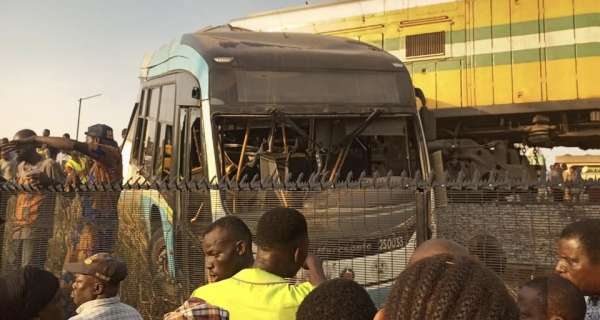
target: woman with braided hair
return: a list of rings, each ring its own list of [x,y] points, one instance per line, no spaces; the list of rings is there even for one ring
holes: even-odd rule
[[[519,312],[515,302],[508,293],[501,279],[478,262],[466,256],[456,256],[441,254],[421,260],[411,266],[399,275],[391,290],[384,308],[374,319],[391,320],[518,320]]]

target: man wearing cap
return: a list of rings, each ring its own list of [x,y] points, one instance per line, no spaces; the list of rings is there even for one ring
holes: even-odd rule
[[[142,318],[138,311],[128,305],[121,302],[118,295],[119,285],[127,276],[127,267],[121,260],[106,253],[98,253],[87,258],[82,262],[65,264],[65,269],[75,274],[75,280],[73,283],[71,296],[74,302],[78,307],[76,311],[77,315],[70,318],[70,320],[86,320],[90,319],[103,320],[141,320]]]
[[[114,140],[112,127],[102,124],[97,124],[88,128],[86,135],[86,142],[84,143],[60,137],[33,136],[29,138],[11,142],[10,145],[14,148],[22,148],[28,145],[42,145],[68,152],[77,151],[93,160],[88,173],[87,181],[92,184],[120,183],[122,179],[122,170],[121,155],[118,145]],[[82,197],[82,218],[74,242],[74,248],[68,251],[72,252],[66,261],[79,261],[97,252],[112,252],[116,241],[118,228],[117,205],[120,192],[108,191],[94,192],[88,197]]]

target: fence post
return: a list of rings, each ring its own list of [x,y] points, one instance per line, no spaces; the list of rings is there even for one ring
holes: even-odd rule
[[[428,240],[431,236],[431,233],[429,223],[429,204],[428,197],[429,193],[426,188],[419,188],[415,191],[416,209],[416,234],[417,246]]]

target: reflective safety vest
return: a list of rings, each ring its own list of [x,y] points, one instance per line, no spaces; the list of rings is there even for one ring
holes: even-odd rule
[[[69,159],[65,164],[65,169],[68,168],[72,169],[76,174],[79,178],[82,184],[83,184],[87,183],[88,179],[86,173],[86,169],[85,162],[81,160],[80,161],[82,162],[78,162],[72,159]]]

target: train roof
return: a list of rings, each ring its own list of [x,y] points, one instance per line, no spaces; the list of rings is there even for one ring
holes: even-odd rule
[[[257,31],[294,31],[322,32],[322,30],[316,30],[314,25],[322,22],[343,19],[350,17],[364,17],[375,15],[383,14],[395,11],[444,3],[455,2],[460,0],[420,0],[416,1],[396,0],[336,0],[332,1],[327,1],[314,4],[296,6],[275,10],[256,13],[247,16],[231,20],[232,25]]]
[[[238,67],[278,69],[338,69],[384,71],[394,71],[405,70],[401,62],[395,57],[376,47],[357,41],[339,37],[301,33],[265,32],[256,32],[233,28],[225,32],[223,27],[210,30],[186,34],[181,39],[181,44],[191,47],[200,54],[209,65],[221,65],[214,60],[220,57],[233,57],[231,65]]]

